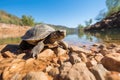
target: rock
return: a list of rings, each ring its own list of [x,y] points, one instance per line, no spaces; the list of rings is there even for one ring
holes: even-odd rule
[[[58,53],[57,51],[57,56],[61,56],[67,54],[67,50],[61,49],[63,48],[58,47],[57,49]]]
[[[53,67],[49,65],[49,67],[48,65],[44,71],[46,72],[49,72]]]
[[[22,79],[25,80],[48,80],[48,79],[47,75],[43,72],[30,72]]]
[[[110,54],[109,53],[108,49],[104,48],[100,50],[99,53],[101,53],[104,57],[106,54]]]
[[[51,50],[51,49],[47,49],[45,50],[38,55],[38,59],[41,59],[45,60],[50,57],[54,55],[54,51]]]
[[[120,80],[120,73],[119,72],[111,71],[113,72],[109,72],[106,77],[106,80]]]
[[[109,45],[110,46],[106,48],[111,49],[112,49],[118,46],[116,45],[118,44],[112,43]]]
[[[116,53],[112,54],[107,54],[104,58],[103,57],[101,61],[103,65],[103,66],[109,70],[114,71],[119,71],[120,73],[120,54]]]
[[[81,58],[77,55],[79,54],[73,53],[70,55],[70,61],[72,64],[79,63],[81,62]]]
[[[91,55],[93,53],[91,51],[86,49],[75,46],[71,46],[70,49],[71,52],[82,53],[86,54],[87,55]]]
[[[3,57],[1,53],[0,54],[0,61],[2,61]]]
[[[60,64],[60,65],[64,63],[64,62],[69,60],[69,56],[66,54],[62,56],[59,56],[58,60],[58,64]]]
[[[86,63],[88,61],[86,55],[83,53],[79,53],[78,55],[81,59],[82,61]]]
[[[24,53],[17,55],[17,59],[23,59],[26,54]]]
[[[60,78],[59,76],[60,80],[65,79],[65,78],[72,66],[73,65],[69,62],[64,62],[60,67]]]
[[[57,68],[53,68],[47,73],[53,77],[57,77],[59,73],[59,69]]]
[[[97,80],[107,80],[105,78],[108,72],[103,66],[102,64],[97,64],[99,65],[96,65],[90,68],[90,70],[94,75],[96,79]]]
[[[69,69],[66,73],[68,73],[63,75],[64,74],[60,74],[61,79],[59,80],[96,80],[94,76],[88,69],[85,64],[86,63],[80,62],[82,63],[77,63],[75,64],[70,68]],[[62,76],[62,77],[61,78],[61,76]],[[63,76],[64,76],[64,77],[63,78]]]
[[[3,80],[8,80],[12,78],[12,76],[19,72],[23,70],[25,62],[23,60],[19,59],[14,59],[11,63],[11,65],[5,68],[3,72]],[[6,77],[7,76],[9,77]]]
[[[92,46],[97,47],[101,45],[97,43],[96,44],[95,42]]]
[[[119,29],[120,23],[119,25],[120,21],[120,11],[118,11],[114,13],[107,17],[103,19],[99,22],[95,23],[96,24],[89,26],[91,27],[87,27],[83,30],[91,32],[96,31],[96,32],[103,31],[111,30],[115,28],[115,29]]]
[[[7,51],[3,53],[2,52],[2,56],[5,58],[14,58],[16,56],[14,54],[8,51]]]
[[[99,63],[101,63],[101,61],[104,56],[102,54],[98,53],[99,54],[96,54],[94,58],[95,58],[95,60]]]
[[[102,49],[106,48],[106,45],[102,44],[101,45],[100,44],[98,48]]]
[[[97,65],[97,62],[93,57],[91,61],[90,59],[86,64],[88,68],[93,66]]]
[[[22,80],[23,76],[24,78],[23,74],[19,74],[19,72],[17,73],[11,77],[11,80]]]
[[[99,51],[99,49],[98,48],[94,46],[95,47],[91,47],[90,50],[94,53],[98,53]]]

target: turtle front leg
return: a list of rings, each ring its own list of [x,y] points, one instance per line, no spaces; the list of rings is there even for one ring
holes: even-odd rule
[[[67,43],[63,41],[60,41],[58,42],[60,46],[62,46],[63,49],[67,50],[68,48],[68,44]]]
[[[33,59],[34,58],[38,58],[38,54],[43,50],[44,46],[44,45],[43,41],[41,41],[34,47],[33,47],[32,51],[31,51]]]

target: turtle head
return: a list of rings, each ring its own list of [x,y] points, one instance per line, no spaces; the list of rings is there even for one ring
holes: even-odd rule
[[[50,34],[50,38],[51,42],[53,42],[61,40],[66,36],[66,30],[58,30],[56,31],[55,31]]]

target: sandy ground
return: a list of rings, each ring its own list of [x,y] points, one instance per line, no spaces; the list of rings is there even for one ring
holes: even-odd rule
[[[12,24],[8,24],[0,23],[0,38],[4,38],[13,37],[19,37],[25,34],[26,31],[32,27],[24,26],[17,26]]]

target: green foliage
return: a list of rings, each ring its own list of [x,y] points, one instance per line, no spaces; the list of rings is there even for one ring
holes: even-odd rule
[[[108,11],[101,10],[96,18],[97,21],[101,21],[103,18],[107,17],[116,12],[120,11],[120,0],[106,0],[106,6],[108,10]]]
[[[92,23],[92,19],[87,20],[89,21],[85,21],[85,23],[86,27],[90,26]]]
[[[108,9],[108,11],[106,15],[106,17],[107,17],[116,12],[120,11],[120,0],[106,0],[106,5]]]
[[[84,28],[84,26],[80,24],[79,24],[77,28],[78,28],[78,31],[82,31]]]
[[[13,15],[9,14],[4,11],[1,10],[0,13],[0,22],[2,23],[13,24],[20,25],[21,21],[19,18]]]
[[[33,20],[32,16],[28,16],[24,15],[22,17],[22,19],[21,19],[14,15],[8,13],[4,11],[0,10],[0,23],[5,23],[10,24],[21,25],[30,26],[34,26],[34,18]]]
[[[112,8],[107,12],[106,17],[107,17],[116,12],[120,11],[120,6],[117,6]]]
[[[113,8],[120,6],[120,0],[106,0],[106,5],[109,11],[110,10]]]
[[[104,9],[102,10],[101,10],[95,19],[95,20],[100,21],[104,18],[106,17],[106,13]]]
[[[34,19],[31,17],[33,16],[29,16],[23,15],[21,20],[24,26],[34,26],[35,22],[34,24]]]

